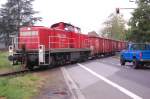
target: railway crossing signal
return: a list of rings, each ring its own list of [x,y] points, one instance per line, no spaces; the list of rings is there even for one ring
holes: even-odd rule
[[[116,8],[116,14],[119,14],[120,13],[120,9],[118,8]]]

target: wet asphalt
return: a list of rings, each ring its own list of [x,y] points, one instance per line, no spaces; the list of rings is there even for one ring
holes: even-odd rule
[[[127,91],[124,92],[108,83],[94,75],[90,72],[83,68],[77,64],[70,65],[65,67],[68,73],[75,83],[79,88],[81,91],[81,92],[85,97],[85,99],[132,99],[134,95],[136,96],[138,96],[133,99],[135,99],[138,97],[139,99],[150,99],[150,69],[148,68],[136,69],[138,70],[133,69],[131,63],[127,63],[126,66],[120,66],[119,59],[111,57],[107,58],[100,59],[94,60],[90,60],[86,62],[80,63],[80,64],[89,69],[98,75],[99,75],[118,85],[122,88],[123,88],[132,93],[134,93],[130,95],[124,93]]]

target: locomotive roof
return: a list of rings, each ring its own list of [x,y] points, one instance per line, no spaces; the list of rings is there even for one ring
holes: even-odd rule
[[[69,23],[61,22],[57,22],[59,23],[56,23],[52,25],[51,24],[51,28],[53,28],[59,26],[61,24],[65,25],[64,26],[64,27],[69,26],[76,27],[74,28],[80,29],[80,28],[73,25]]]
[[[50,29],[48,27],[40,26],[28,26],[26,27],[22,27],[21,26],[20,31],[32,30],[45,29]]]

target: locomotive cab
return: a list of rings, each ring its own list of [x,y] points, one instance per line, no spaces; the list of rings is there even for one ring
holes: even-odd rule
[[[40,45],[39,38],[40,32],[40,28],[44,28],[41,26],[33,26],[29,27],[26,27],[20,28],[20,33],[19,31],[18,37],[16,37],[12,38],[12,44],[9,48],[9,54],[10,52],[9,59],[11,61],[13,61],[14,66],[15,64],[19,64],[19,63],[24,65],[24,66],[28,68],[32,68],[34,65],[38,65],[38,55],[40,48],[39,50]]]
[[[19,43],[18,46],[19,49],[24,49],[24,48],[28,50],[33,50],[38,49],[39,41],[39,30],[33,30],[35,29],[31,30],[30,29],[32,28],[28,27],[27,30],[22,30],[21,28],[20,33],[18,39],[19,40],[18,43]]]

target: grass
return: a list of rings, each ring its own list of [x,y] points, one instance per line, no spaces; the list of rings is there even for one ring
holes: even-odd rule
[[[0,68],[9,68],[11,65],[9,61],[8,60],[8,52],[0,51]]]
[[[30,97],[34,95],[38,92],[37,89],[38,89],[37,86],[38,85],[37,82],[39,79],[37,76],[34,76],[30,74],[24,76],[14,77],[0,78],[0,97],[5,97],[7,99],[30,99]]]
[[[14,66],[12,66],[10,61],[8,59],[8,52],[6,51],[0,51],[0,68],[1,70],[6,69],[17,69],[21,66],[18,65]]]
[[[30,99],[31,96],[36,95],[36,94],[38,91],[39,86],[38,82],[42,79],[34,75],[28,74],[24,76],[10,77],[6,77],[0,78],[0,99]],[[16,70],[20,68],[20,66],[19,65],[15,66],[12,66],[8,59],[8,52],[0,51],[0,72],[1,72],[14,69]]]

